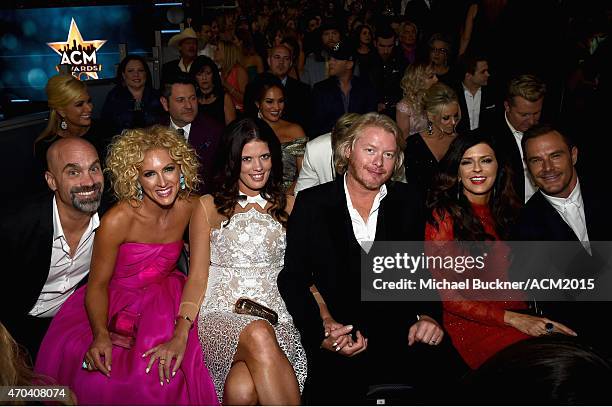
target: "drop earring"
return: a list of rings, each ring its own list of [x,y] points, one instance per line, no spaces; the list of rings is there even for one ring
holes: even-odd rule
[[[427,122],[427,132],[430,137],[433,133],[433,124],[429,119]]]
[[[137,190],[136,199],[140,201],[144,200],[143,199],[143,190],[141,185],[139,184],[138,183]]]
[[[261,110],[258,110],[257,116],[258,118],[263,120],[263,116],[261,112]]]
[[[458,178],[457,185],[457,201],[461,200],[460,199],[461,192],[462,188],[461,180],[459,179]]]
[[[185,190],[186,187],[184,175],[181,172],[179,180],[180,189],[182,190]]]
[[[62,130],[67,130],[68,126],[67,122],[63,119],[65,118],[61,118],[61,120],[59,126]]]

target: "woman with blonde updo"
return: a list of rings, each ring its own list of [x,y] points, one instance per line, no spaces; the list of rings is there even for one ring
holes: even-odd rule
[[[82,137],[94,144],[99,153],[103,152],[104,144],[100,135],[92,130],[92,119],[93,105],[85,83],[69,75],[56,75],[49,79],[46,86],[46,92],[50,111],[48,125],[35,141],[34,146],[34,152],[39,165],[46,169],[46,153],[51,144],[59,138],[76,137]]]
[[[423,100],[426,91],[434,84],[439,82],[431,66],[427,64],[411,64],[406,70],[400,84],[403,90],[403,98],[396,104],[396,121],[403,133],[405,138],[418,133],[426,129],[427,123],[427,118],[425,113],[422,108]]]
[[[461,113],[456,93],[443,83],[436,83],[427,90],[423,98],[422,104],[426,117],[426,128],[418,134],[408,138],[405,151],[406,180],[421,188],[424,198],[431,185],[433,178],[439,171],[439,163],[446,153],[451,143],[457,135],[456,128],[461,117]]]
[[[41,346],[36,365],[36,372],[52,377],[61,385],[71,386],[81,404],[122,404],[201,405],[217,404],[214,387],[203,361],[196,330],[183,329],[195,320],[182,312],[181,296],[186,277],[175,268],[183,246],[183,236],[198,197],[194,193],[198,184],[198,161],[193,149],[167,127],[155,126],[147,129],[126,130],[112,141],[107,159],[107,168],[118,203],[106,213],[96,232],[88,284],[75,292],[65,303],[53,320]]]

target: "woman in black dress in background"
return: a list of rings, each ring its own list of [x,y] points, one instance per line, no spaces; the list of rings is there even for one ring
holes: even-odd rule
[[[198,56],[193,63],[191,71],[196,79],[197,87],[196,91],[198,98],[198,105],[199,112],[215,119],[220,123],[226,125],[233,121],[236,117],[236,111],[232,101],[229,95],[225,93],[217,66],[211,58],[204,56]]]
[[[422,104],[422,108],[427,118],[426,129],[408,138],[406,145],[404,164],[406,168],[406,178],[409,184],[417,186],[423,192],[423,198],[427,195],[427,191],[431,186],[433,178],[439,171],[439,163],[446,153],[451,143],[456,137],[456,127],[461,117],[461,113],[456,94],[452,89],[442,83],[435,83],[426,92]]]

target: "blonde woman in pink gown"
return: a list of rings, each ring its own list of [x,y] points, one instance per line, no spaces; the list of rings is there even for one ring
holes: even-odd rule
[[[113,141],[107,161],[115,194],[120,201],[105,214],[96,233],[88,285],[77,290],[66,302],[55,317],[40,347],[35,372],[52,377],[59,385],[69,386],[76,394],[78,405],[218,405],[215,390],[206,366],[195,329],[183,330],[183,325],[190,325],[195,318],[180,314],[181,297],[186,278],[176,267],[183,245],[182,238],[197,199],[193,194],[198,182],[196,157],[194,151],[170,129],[158,126],[147,129],[126,130]]]

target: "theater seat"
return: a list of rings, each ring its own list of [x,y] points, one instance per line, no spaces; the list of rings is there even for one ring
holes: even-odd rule
[[[386,383],[384,384],[370,385],[366,394],[366,398],[369,405],[407,405],[414,404],[418,399],[414,386],[407,384],[398,384]]]

